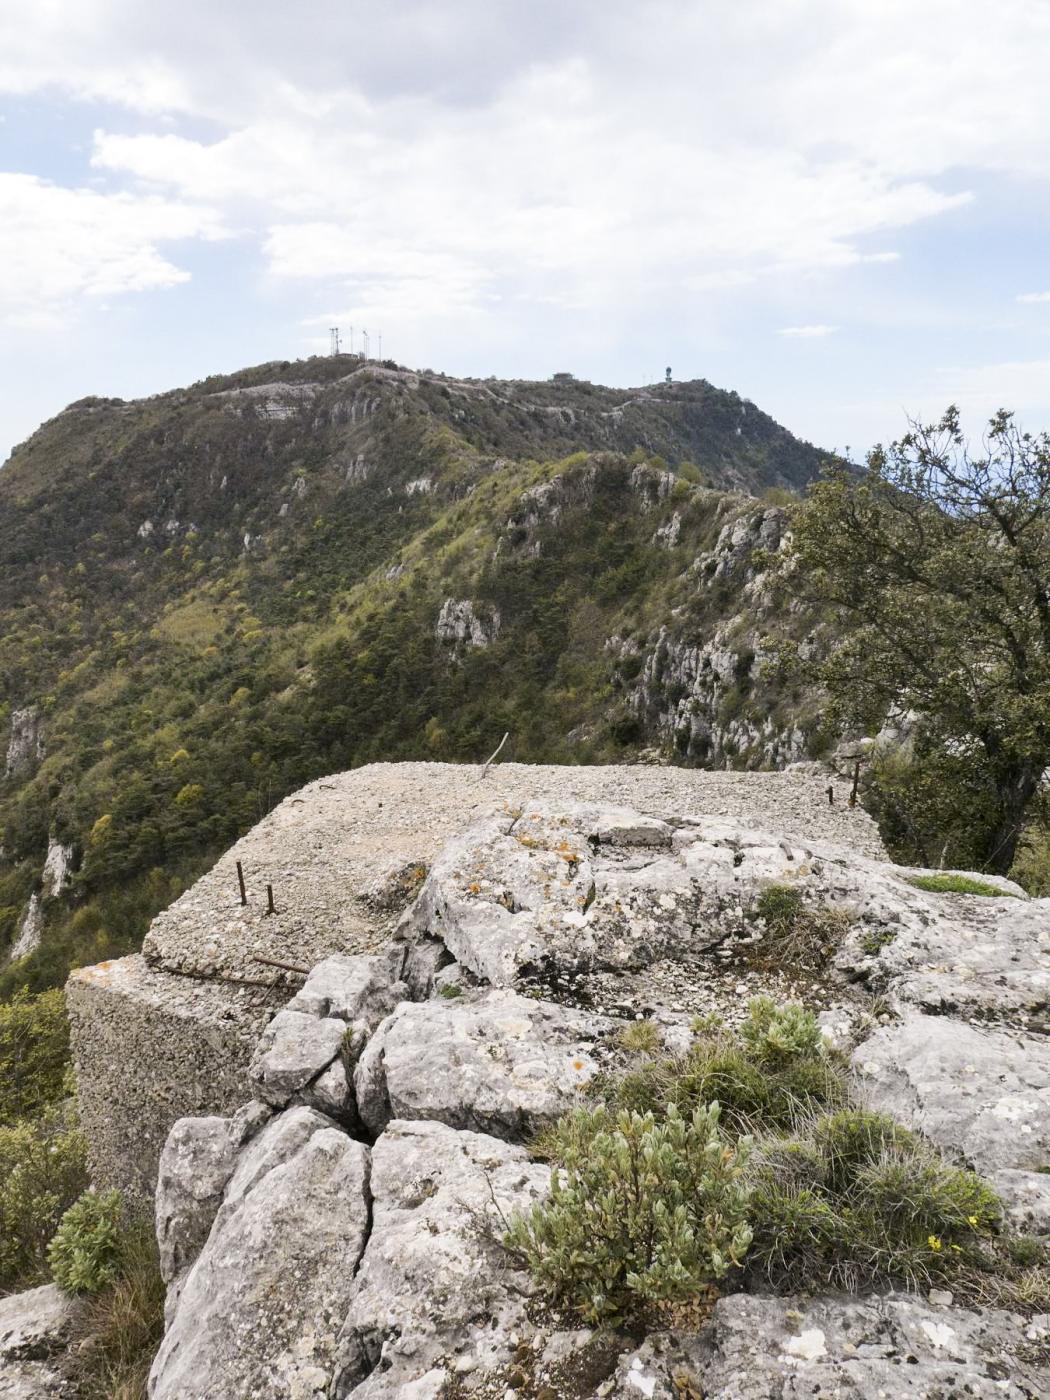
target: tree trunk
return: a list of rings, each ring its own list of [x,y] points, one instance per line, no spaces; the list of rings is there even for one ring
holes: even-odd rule
[[[997,820],[983,844],[984,869],[992,874],[1007,875],[1012,865],[1017,844],[1023,830],[1027,809],[1038,788],[1044,765],[1033,765],[1030,761],[1007,766],[1000,765],[997,786],[999,798]]]

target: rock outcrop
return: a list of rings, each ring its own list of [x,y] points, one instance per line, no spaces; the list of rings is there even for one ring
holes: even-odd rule
[[[861,1298],[722,1297],[703,1324],[633,1335],[576,1328],[538,1306],[530,1279],[498,1244],[509,1217],[546,1194],[551,1170],[526,1150],[535,1129],[585,1099],[590,1078],[621,1063],[620,1032],[644,1010],[670,1047],[688,1040],[690,1013],[702,1007],[735,1019],[756,983],[740,981],[770,935],[759,912],[761,891],[787,885],[814,911],[838,910],[839,954],[800,988],[852,1053],[858,1096],[920,1129],[950,1156],[988,1173],[1020,1228],[1045,1232],[1050,1073],[1041,1036],[1040,936],[1050,922],[1050,901],[1031,901],[1007,882],[993,899],[932,894],[911,884],[912,873],[838,847],[720,819],[589,803],[536,801],[482,818],[442,850],[387,951],[327,958],[262,1035],[251,1070],[258,1098],[235,1115],[176,1123],[163,1154],[156,1215],[168,1296],[168,1329],[150,1381],[153,1400],[286,1396],[322,1400],[437,1400],[498,1396],[741,1400],[831,1394],[871,1400],[893,1393],[1035,1400],[1050,1388],[1050,1318],[955,1306],[949,1293]],[[767,966],[762,985],[778,992],[783,974]]]
[[[11,715],[10,728],[4,771],[4,778],[16,777],[25,773],[44,756],[45,747],[43,718],[37,706],[27,706],[13,711]]]
[[[480,613],[473,601],[447,598],[441,607],[435,626],[435,635],[439,641],[453,648],[485,648],[499,635],[501,622],[499,611],[492,607],[483,607]]]
[[[69,1297],[63,1294],[52,1284],[0,1299],[0,1400],[73,1400],[73,1389],[63,1375],[59,1359],[69,1343],[73,1327],[74,1305]]]
[[[177,1300],[149,1384],[152,1400],[187,1400],[194,1396],[253,1396],[260,1400],[300,1400],[327,1395],[333,1369],[336,1335],[347,1310],[356,1268],[369,1231],[369,1151],[312,1109],[296,1108],[276,1119],[250,1143],[238,1160],[203,1248],[179,1285]]]

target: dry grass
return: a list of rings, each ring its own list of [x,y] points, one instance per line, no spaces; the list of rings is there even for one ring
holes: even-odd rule
[[[129,1227],[124,1243],[121,1278],[97,1296],[84,1302],[78,1312],[76,1337],[70,1351],[72,1376],[79,1400],[145,1400],[149,1370],[162,1337],[165,1288],[160,1275],[152,1229],[145,1221]]]

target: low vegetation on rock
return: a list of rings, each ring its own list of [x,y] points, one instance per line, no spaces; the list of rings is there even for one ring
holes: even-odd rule
[[[954,893],[998,898],[1013,897],[1013,892],[973,877],[955,873],[920,875],[909,877],[909,883],[922,890],[934,893]]]
[[[757,997],[738,1033],[711,1022],[700,1024],[691,1047],[682,1055],[648,1058],[624,1075],[594,1081],[601,1105],[573,1111],[539,1137],[533,1149],[554,1165],[550,1198],[513,1221],[504,1243],[524,1261],[542,1292],[595,1323],[647,1317],[654,1305],[702,1301],[713,1289],[770,1288],[782,1293],[949,1286],[959,1294],[1031,1308],[1050,1304],[1050,1263],[1040,1242],[1004,1235],[1002,1207],[994,1191],[975,1174],[947,1162],[921,1135],[851,1102],[844,1059],[829,1047],[812,1012]]]
[[[116,1279],[120,1269],[123,1203],[120,1193],[114,1190],[101,1193],[88,1189],[65,1211],[48,1248],[48,1260],[55,1283],[66,1292],[73,1294],[96,1294]]]
[[[671,1104],[658,1122],[652,1113],[579,1109],[549,1135],[548,1143],[558,1162],[548,1200],[514,1222],[506,1237],[507,1246],[520,1252],[540,1286],[559,1301],[574,1304],[587,1321],[614,1324],[647,1305],[680,1302],[695,1296],[741,1261],[751,1240],[742,1176],[750,1146],[746,1138],[730,1147],[719,1131],[718,1105],[697,1106],[686,1118]]]

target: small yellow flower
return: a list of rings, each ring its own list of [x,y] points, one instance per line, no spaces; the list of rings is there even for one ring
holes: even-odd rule
[[[930,1248],[936,1251],[940,1251],[942,1248],[942,1242],[939,1237],[931,1234],[928,1238],[927,1242]]]
[[[953,1244],[950,1247],[952,1251],[957,1252],[963,1252],[960,1246]]]
[[[976,1215],[972,1215],[968,1217],[968,1221],[971,1226],[976,1227],[979,1225],[979,1219]]]

